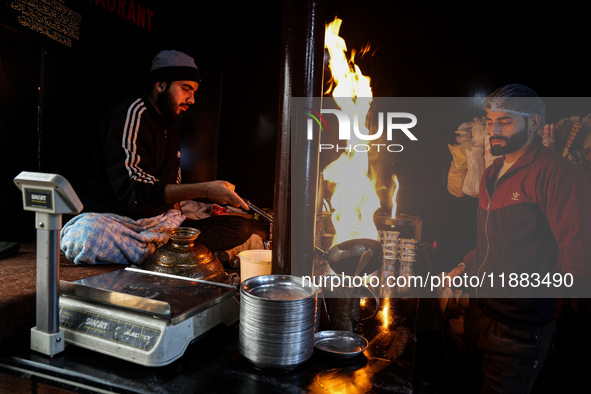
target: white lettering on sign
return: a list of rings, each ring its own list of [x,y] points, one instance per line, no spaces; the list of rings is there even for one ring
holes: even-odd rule
[[[397,153],[403,151],[403,146],[400,144],[361,144],[342,146],[330,144],[319,144],[319,151],[328,150],[335,150],[336,152],[343,151],[350,152],[369,152],[370,150],[380,152],[386,150],[389,152],[393,152]]]
[[[152,338],[152,336],[150,335],[140,334],[142,333],[132,331],[132,329],[130,329],[125,332],[124,331],[124,335],[134,338],[139,339],[141,339],[149,342]]]
[[[129,336],[134,338],[138,338],[140,337],[140,333],[136,332],[134,332],[130,329],[124,333],[124,335]]]
[[[47,196],[46,195],[32,194],[31,197],[32,200],[42,201],[46,201]]]
[[[68,8],[64,3],[64,0],[12,0],[11,5],[12,9],[19,13],[17,20],[19,24],[50,38],[70,48],[74,42],[79,40],[82,16]]]
[[[99,319],[95,319],[88,317],[85,322],[85,324],[90,326],[94,328],[101,329],[107,329],[108,327],[108,322],[103,321]]]

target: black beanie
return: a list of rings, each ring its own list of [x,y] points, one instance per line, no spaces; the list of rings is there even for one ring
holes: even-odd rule
[[[153,82],[164,81],[170,81],[189,80],[199,83],[201,82],[200,73],[195,63],[193,58],[185,54],[185,53],[174,50],[164,50],[159,52],[153,60],[150,73],[150,77]]]

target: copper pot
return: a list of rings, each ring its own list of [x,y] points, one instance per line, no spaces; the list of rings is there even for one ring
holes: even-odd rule
[[[224,270],[220,261],[210,250],[203,245],[196,242],[200,232],[198,229],[187,227],[178,227],[169,231],[170,239],[168,243],[160,247],[143,262],[142,268],[147,270],[199,279],[224,283],[228,280],[228,275]]]

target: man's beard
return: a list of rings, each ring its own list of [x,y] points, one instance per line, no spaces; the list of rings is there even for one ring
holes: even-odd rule
[[[180,123],[184,118],[186,111],[182,111],[178,114],[175,110],[177,105],[172,96],[167,86],[165,90],[157,96],[157,101],[156,103],[159,110],[167,121],[169,123],[172,125],[176,125]]]
[[[499,156],[514,152],[523,147],[527,143],[528,135],[527,128],[524,128],[523,130],[509,137],[499,136],[495,136],[490,138],[491,155],[495,156]],[[494,140],[505,140],[505,145],[501,146],[493,145]]]

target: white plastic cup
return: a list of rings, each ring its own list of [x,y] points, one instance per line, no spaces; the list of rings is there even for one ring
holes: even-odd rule
[[[271,273],[272,250],[260,249],[255,249],[251,250],[244,250],[238,254],[240,261],[240,280],[242,282],[251,277],[262,275],[270,275]]]

